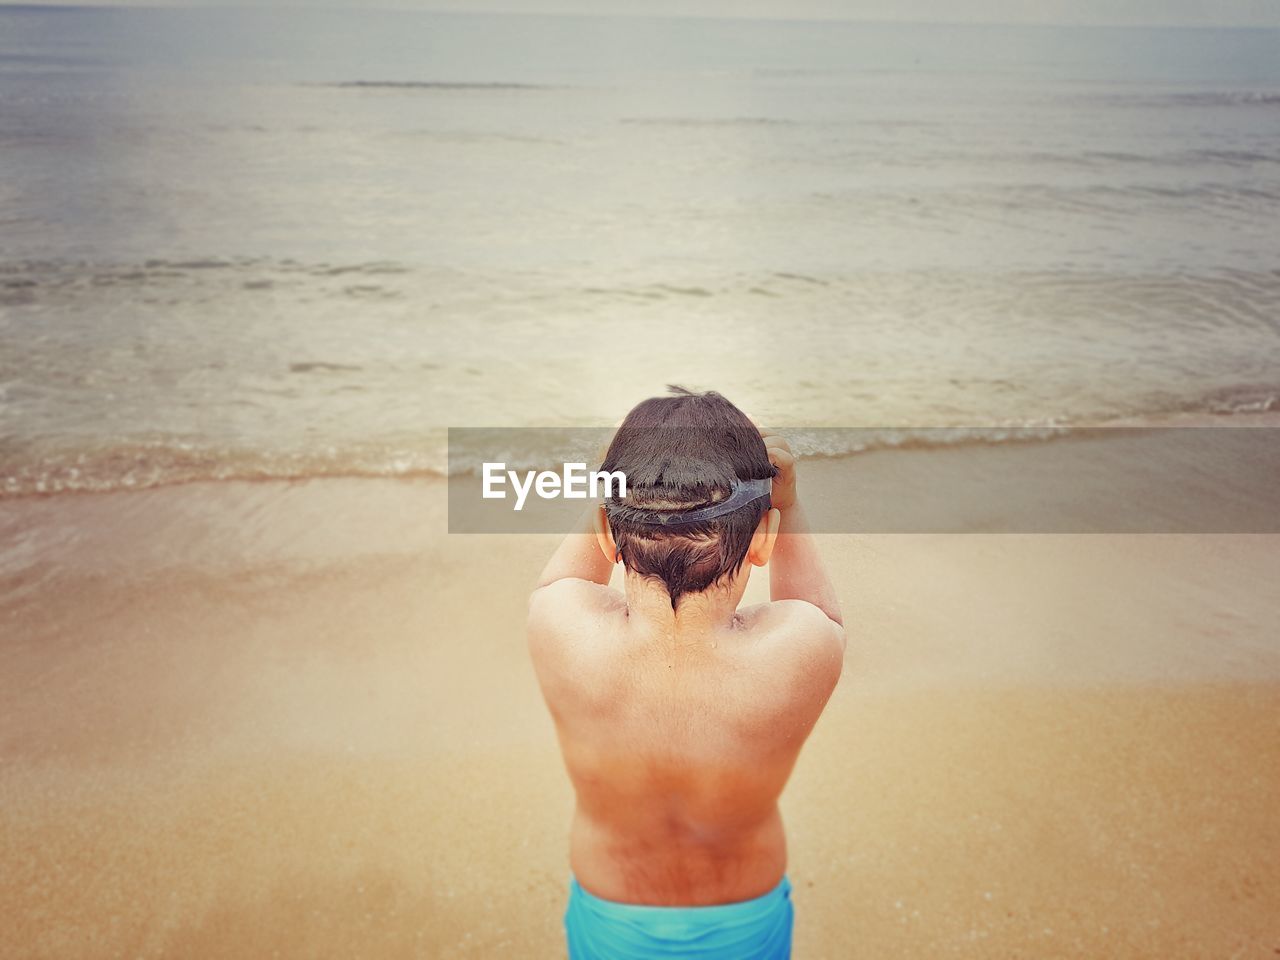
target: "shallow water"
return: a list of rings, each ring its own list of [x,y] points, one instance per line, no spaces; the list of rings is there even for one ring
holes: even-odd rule
[[[3,8],[0,22],[0,495],[129,487],[202,478],[416,473],[443,469],[444,427],[605,424],[670,381],[720,389],[762,419],[805,426],[1028,425],[1275,409],[1280,402],[1280,31],[1006,28],[438,15]]]

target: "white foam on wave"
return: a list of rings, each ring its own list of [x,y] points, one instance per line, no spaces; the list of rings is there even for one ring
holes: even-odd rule
[[[149,489],[160,486],[202,482],[299,481],[328,478],[435,478],[479,475],[484,462],[501,461],[511,469],[546,469],[558,465],[556,461],[598,463],[610,434],[607,428],[512,428],[494,432],[462,433],[449,445],[441,434],[420,442],[351,446],[324,443],[307,450],[270,451],[202,446],[178,439],[110,443],[84,452],[24,456],[11,448],[0,466],[0,499],[61,494]],[[1086,428],[1151,429],[1193,426],[1276,426],[1280,413],[1280,388],[1254,385],[1212,393],[1196,402],[1111,418],[1045,420],[945,427],[780,427],[801,457],[832,459],[888,450],[922,451],[978,445],[1037,444],[1065,439]]]

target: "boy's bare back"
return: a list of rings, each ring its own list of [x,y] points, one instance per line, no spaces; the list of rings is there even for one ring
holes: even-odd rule
[[[733,902],[759,896],[777,884],[786,867],[786,848],[777,802],[801,748],[839,678],[843,656],[843,634],[821,610],[802,600],[786,600],[742,609],[722,623],[700,616],[685,624],[673,614],[668,624],[629,615],[625,598],[604,585],[566,578],[539,590],[531,604],[528,634],[534,665],[554,722],[578,801],[571,833],[571,868],[581,884],[601,898],[633,903],[694,905]]]

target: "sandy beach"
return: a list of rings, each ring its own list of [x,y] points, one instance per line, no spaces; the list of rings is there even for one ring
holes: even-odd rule
[[[4,501],[0,510],[7,551],[0,664],[0,915],[3,957],[558,957],[571,795],[521,638],[525,593],[555,538],[447,535],[439,481],[325,480],[294,484],[196,484],[145,491]],[[1280,781],[1280,595],[1273,580],[1280,539],[1267,536],[883,536],[824,536],[822,543],[847,607],[852,637],[844,676],[785,793],[800,957],[1272,957],[1280,942],[1272,895],[1280,881],[1280,824],[1273,812]]]

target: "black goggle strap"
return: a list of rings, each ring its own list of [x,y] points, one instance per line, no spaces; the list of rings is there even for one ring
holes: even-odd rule
[[[671,526],[695,524],[722,517],[770,494],[772,483],[771,479],[735,481],[728,496],[721,501],[687,510],[661,510],[645,511],[644,518],[637,518],[638,508],[627,516],[627,522],[658,526]],[[624,505],[615,501],[610,501],[607,506],[616,508]]]

